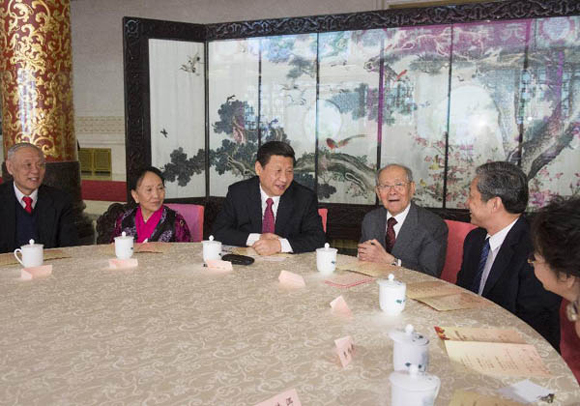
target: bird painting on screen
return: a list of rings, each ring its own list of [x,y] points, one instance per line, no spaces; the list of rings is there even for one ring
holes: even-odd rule
[[[350,141],[357,138],[361,138],[365,137],[365,134],[358,134],[346,138],[342,140],[338,141],[338,142],[330,138],[326,138],[326,143],[330,150],[332,150],[346,146]]]

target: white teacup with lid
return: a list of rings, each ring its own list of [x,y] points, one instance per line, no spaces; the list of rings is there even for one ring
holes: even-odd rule
[[[36,267],[43,265],[43,244],[35,244],[35,240],[30,239],[28,244],[14,250],[14,256],[19,263],[25,268]],[[18,257],[18,253],[20,253],[22,258]]]
[[[426,372],[429,362],[429,339],[421,334],[415,331],[413,325],[407,324],[404,330],[399,329],[389,332],[390,338],[394,341],[393,356],[393,366],[395,371],[403,371],[408,369],[410,365],[416,365],[419,371]]]
[[[317,267],[318,271],[323,274],[328,274],[332,273],[336,269],[336,265],[337,253],[338,249],[334,248],[330,248],[329,244],[325,243],[324,247],[316,249],[316,253]]]
[[[381,279],[377,280],[379,287],[379,297],[380,307],[382,311],[390,315],[398,315],[404,310],[406,301],[406,283],[394,279],[394,274],[389,274],[387,279]]]
[[[122,235],[114,238],[115,244],[115,251],[117,259],[128,259],[132,257],[134,249],[134,240],[133,236],[127,236],[126,232],[122,232]]]
[[[388,376],[391,384],[391,406],[408,406],[412,405],[433,406],[440,389],[441,382],[437,376],[418,371],[418,366],[414,364],[410,366],[408,371],[397,371],[393,372]]]
[[[202,241],[203,253],[203,261],[212,260],[217,260],[221,259],[222,243],[218,241],[214,241],[213,235],[209,235],[209,240]]]

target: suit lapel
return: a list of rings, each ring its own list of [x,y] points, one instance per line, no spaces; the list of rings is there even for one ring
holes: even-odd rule
[[[509,232],[506,237],[495,259],[489,274],[482,293],[484,297],[491,291],[504,272],[509,272],[509,268],[514,252],[514,245],[518,244],[521,235],[522,221],[522,217],[520,217]]]
[[[5,232],[1,234],[7,236],[10,240],[9,246],[15,245],[16,223],[16,205],[17,203],[14,191],[14,187],[12,182],[6,185],[5,193],[6,197],[5,201],[9,203],[0,208],[1,217],[3,220],[3,227],[5,228]]]
[[[256,176],[253,183],[250,185],[250,189],[248,195],[248,210],[250,214],[250,220],[252,225],[252,229],[256,232],[261,234],[262,228],[262,217],[261,194],[259,184],[259,178]]]
[[[395,244],[393,248],[393,254],[395,257],[401,253],[406,252],[408,246],[414,237],[413,230],[416,230],[418,219],[417,210],[414,204],[411,203],[410,209],[400,230],[396,239]]]
[[[280,198],[279,204],[276,215],[275,222],[275,233],[278,235],[286,235],[286,225],[290,218],[292,210],[293,192],[294,194],[293,182],[288,189],[284,193]]]
[[[51,232],[55,224],[53,220],[56,216],[56,211],[53,202],[52,197],[44,191],[42,185],[39,189],[37,205],[35,207],[37,225],[39,238],[45,245],[50,245],[51,240]]]

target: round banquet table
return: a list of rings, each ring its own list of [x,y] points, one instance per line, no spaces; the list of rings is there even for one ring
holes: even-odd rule
[[[201,244],[171,244],[168,253],[136,253],[139,267],[127,270],[108,270],[108,259],[114,256],[112,245],[88,246],[61,249],[71,257],[47,261],[54,266],[50,277],[28,281],[20,280],[20,267],[15,265],[0,267],[0,404],[45,405],[125,405],[134,404],[179,405],[254,405],[286,390],[295,388],[303,405],[389,405],[393,342],[388,335],[389,330],[410,323],[430,340],[430,373],[440,377],[442,384],[436,405],[448,405],[454,391],[464,390],[493,395],[497,389],[521,381],[524,377],[495,377],[483,375],[450,361],[443,343],[436,335],[433,326],[499,327],[517,329],[528,343],[533,344],[553,376],[549,378],[530,378],[533,382],[556,391],[555,405],[580,405],[580,391],[573,375],[557,352],[529,326],[499,306],[477,309],[439,312],[415,300],[408,300],[405,311],[399,316],[388,316],[379,310],[378,285],[373,282],[345,289],[329,286],[317,271],[315,253],[295,255],[280,262],[258,260],[250,266],[237,266],[229,273],[213,273],[202,266]],[[353,361],[343,370],[334,351],[334,340],[349,335],[353,337],[356,349]],[[301,274],[307,283],[305,288],[285,288],[277,280],[281,269]],[[332,314],[329,303],[339,295],[343,296],[353,313],[351,318]],[[430,276],[400,268],[395,275],[406,283],[431,280]],[[354,258],[339,255],[338,265]]]

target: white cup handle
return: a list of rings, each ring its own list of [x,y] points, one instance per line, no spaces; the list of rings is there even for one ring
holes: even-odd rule
[[[18,253],[20,253],[22,257],[22,250],[20,248],[16,248],[18,249],[15,249],[14,254],[15,259],[24,267],[24,264],[22,260],[17,254]]]

